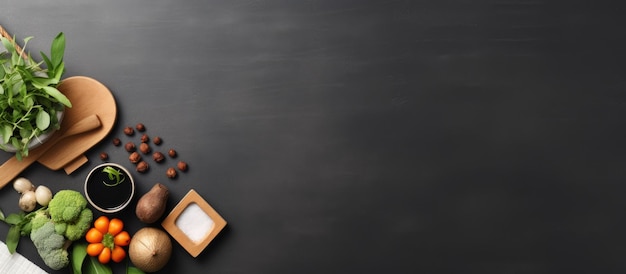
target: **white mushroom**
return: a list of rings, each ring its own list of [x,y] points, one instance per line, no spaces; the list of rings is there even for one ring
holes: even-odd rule
[[[47,206],[52,198],[52,194],[51,190],[48,187],[41,185],[36,188],[35,192],[36,198],[36,202],[42,206]]]
[[[21,196],[19,200],[19,206],[22,210],[26,212],[30,212],[35,209],[37,203],[36,199],[36,195],[34,191],[25,191]]]
[[[35,188],[31,181],[25,178],[21,177],[15,180],[13,184],[14,189],[19,193],[24,193],[28,191],[32,191],[36,189]]]

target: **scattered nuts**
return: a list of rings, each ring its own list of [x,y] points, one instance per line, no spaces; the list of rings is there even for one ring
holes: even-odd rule
[[[146,143],[141,143],[139,149],[143,154],[148,154],[151,150],[150,146]]]
[[[166,176],[169,178],[175,178],[177,175],[177,173],[175,169],[171,167],[169,168],[168,168],[166,172]]]
[[[155,162],[160,163],[164,161],[165,160],[165,156],[160,152],[156,152],[154,153],[153,154],[153,158]]]
[[[144,161],[140,161],[137,165],[136,170],[141,173],[147,172],[146,171],[149,169],[149,165]]]
[[[105,152],[101,152],[100,155],[100,159],[103,160],[107,160],[108,158],[108,154]]]
[[[136,126],[136,129],[141,132],[145,131],[145,127],[144,124],[140,123],[139,122]]]
[[[131,127],[125,127],[124,130],[124,134],[128,135],[126,136],[130,136],[134,135],[134,129]]]
[[[129,152],[134,152],[136,149],[136,147],[134,143],[130,142],[128,142],[127,144],[126,142],[125,149]]]
[[[188,166],[186,162],[180,161],[177,164],[177,166],[179,170],[184,172],[185,171],[188,169]]]
[[[153,143],[156,145],[160,145],[162,143],[162,139],[159,137],[157,136],[153,138]]]
[[[124,145],[125,150],[130,153],[129,158],[130,162],[136,165],[136,171],[142,173],[147,172],[150,168],[148,163],[143,158],[141,154],[148,155],[153,151],[150,145],[150,141],[152,141],[154,145],[160,146],[163,141],[161,137],[157,136],[149,137],[148,134],[140,133],[140,143],[136,145],[131,141]],[[175,167],[167,167],[166,176],[172,180],[178,176],[177,172],[186,172],[188,169],[188,164],[183,161],[178,161]],[[129,126],[124,127],[123,131],[125,135],[132,136],[135,134],[135,130],[139,132],[145,132],[147,127],[142,123],[137,123],[135,127]],[[165,153],[156,150],[152,155],[153,160],[157,163],[163,163],[166,159]],[[167,155],[172,158],[178,157],[177,151],[171,148],[167,151]],[[103,160],[107,160],[109,157],[108,153],[102,152],[99,157]],[[114,138],[112,143],[116,146],[120,146],[121,142],[120,138]]]
[[[129,155],[129,161],[134,164],[136,164],[141,161],[142,158],[141,157],[139,153],[135,152],[134,152]]]

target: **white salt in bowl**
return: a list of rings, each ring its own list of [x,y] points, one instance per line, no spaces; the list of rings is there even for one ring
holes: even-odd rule
[[[191,255],[196,258],[220,232],[228,223],[192,188],[181,200],[163,221],[161,226]]]

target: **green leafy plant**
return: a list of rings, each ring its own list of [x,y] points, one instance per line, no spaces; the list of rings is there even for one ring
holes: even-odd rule
[[[75,242],[73,245],[72,255],[71,259],[72,265],[71,273],[74,274],[90,273],[107,274],[111,274],[113,273],[112,269],[109,265],[100,263],[97,257],[88,256],[86,251],[87,247],[87,243],[83,242]],[[126,274],[144,274],[146,273],[135,267],[130,265],[130,261],[126,258],[127,263],[126,268]]]
[[[49,57],[41,51],[40,53],[44,61],[38,63],[34,61],[30,54],[25,52],[26,45],[32,37],[24,38],[24,44],[22,49],[5,37],[0,37],[2,44],[6,51],[0,53],[0,149],[7,151],[16,151],[16,157],[20,160],[28,155],[29,144],[43,134],[60,128],[60,121],[56,115],[67,107],[72,107],[69,99],[56,88],[60,82],[65,70],[63,58],[65,50],[65,37],[63,33],[59,33],[52,42]],[[45,61],[46,68],[41,68]]]
[[[104,185],[111,187],[116,186],[120,184],[125,180],[125,176],[124,175],[121,171],[110,166],[105,166],[102,171],[103,173],[107,173],[108,179],[114,182],[112,183],[108,183],[104,181],[103,182]]]

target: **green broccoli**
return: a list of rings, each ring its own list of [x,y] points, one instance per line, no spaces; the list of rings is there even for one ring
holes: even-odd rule
[[[65,237],[55,232],[55,228],[53,222],[47,222],[40,227],[35,229],[32,229],[30,237],[44,263],[52,269],[57,270],[61,269],[69,265],[69,255],[66,249],[68,242]]]
[[[72,190],[62,190],[57,192],[49,203],[48,208],[50,216],[53,222],[66,222],[64,223],[74,222],[80,215],[84,208],[85,209],[87,205],[87,201],[82,194],[76,191]]]
[[[82,238],[90,227],[93,219],[93,213],[87,206],[87,201],[81,193],[73,190],[61,190],[52,198],[47,207],[45,206],[37,210],[24,215],[15,214],[19,220],[11,224],[18,229],[20,234],[14,240],[19,241],[20,236],[29,236],[36,248],[38,253],[48,267],[57,270],[68,266],[69,260],[67,248],[75,241]]]
[[[65,236],[68,240],[73,241],[77,240],[84,236],[86,232],[89,228],[93,219],[93,214],[91,210],[87,208],[87,201],[81,193],[73,190],[61,190],[54,195],[48,206],[48,210],[50,218],[55,225],[56,232]]]
[[[89,229],[91,225],[91,221],[93,220],[93,214],[91,210],[85,207],[81,212],[77,220],[73,222],[64,223],[62,226],[64,229],[62,233],[67,239],[71,241],[75,241],[83,237],[88,229]],[[58,223],[55,223],[55,228],[58,234],[60,227],[56,227]]]
[[[51,219],[46,210],[38,210],[32,218],[30,222],[31,226],[31,231],[37,229],[41,227],[45,224],[51,221]]]

